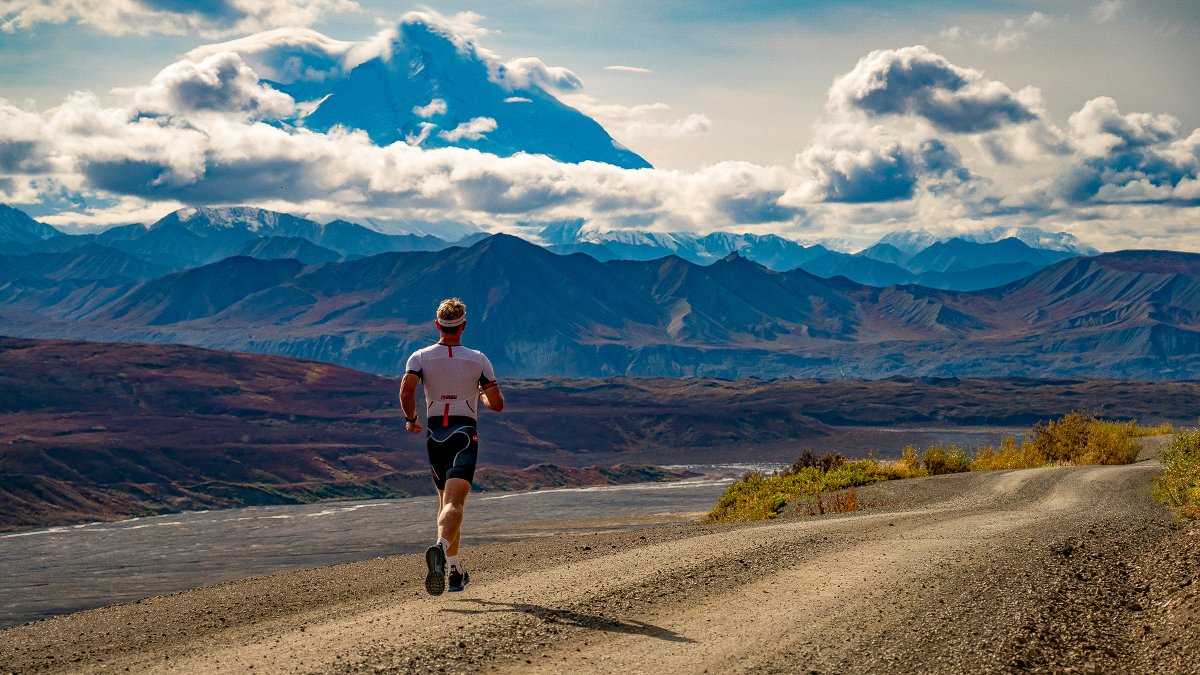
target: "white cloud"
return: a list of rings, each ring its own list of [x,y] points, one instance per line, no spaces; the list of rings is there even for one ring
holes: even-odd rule
[[[1103,23],[1113,20],[1122,9],[1124,4],[1122,0],[1106,0],[1093,7],[1091,12],[1093,19],[1099,23]]]
[[[479,41],[495,32],[482,26],[482,21],[487,17],[471,11],[464,11],[451,15],[446,15],[431,9],[406,13],[401,19],[401,23],[417,23],[430,27],[451,40],[462,54],[478,53],[486,60],[499,60],[497,55],[479,45]]]
[[[503,99],[505,103],[533,103],[532,99],[525,97],[520,97],[514,96]]]
[[[39,24],[77,22],[113,35],[162,33],[178,35],[196,33],[209,37],[252,32],[280,26],[307,26],[317,22],[327,15],[357,10],[360,6],[353,0],[223,0],[218,2],[182,3],[177,0],[104,0],[100,2],[73,0],[6,0],[0,4],[0,30],[7,32],[28,29]]]
[[[795,205],[819,202],[869,203],[906,200],[914,195],[920,175],[921,166],[918,158],[920,141],[907,141],[904,135],[882,126],[852,121],[822,124],[813,145],[797,156],[797,167],[805,180],[784,195],[784,203]]]
[[[495,119],[488,117],[477,117],[460,124],[452,130],[439,132],[438,136],[446,141],[455,142],[462,140],[479,140],[497,128],[497,123]]]
[[[162,70],[149,85],[134,94],[134,105],[138,112],[165,115],[181,115],[206,112],[239,114],[254,119],[277,119],[287,117],[295,111],[295,103],[291,97],[261,84],[258,75],[243,62],[238,54],[231,52],[220,52],[207,57],[198,63],[186,60],[177,62]]]
[[[1115,150],[1157,145],[1177,137],[1180,130],[1180,122],[1172,116],[1164,114],[1132,113],[1124,116],[1120,113],[1116,101],[1109,97],[1098,97],[1085,103],[1083,107],[1071,116],[1069,121],[1071,130],[1079,147],[1088,155],[1103,156]]]
[[[435,132],[443,139],[472,140],[498,130],[494,119],[480,116],[447,131],[427,122],[404,143],[376,146],[365,133],[336,128],[323,134],[273,121],[294,99],[259,83],[257,75],[291,84],[336,76],[368,52],[388,48],[386,39],[344,44],[309,31],[286,30],[194,50],[116,107],[106,107],[92,94],[76,93],[51,112],[39,113],[0,103],[0,202],[31,203],[65,193],[96,207],[71,207],[49,222],[115,223],[145,220],[182,205],[247,204],[321,217],[404,219],[482,223],[493,229],[518,228],[521,221],[581,218],[598,227],[701,231],[724,230],[770,231],[807,240],[833,237],[865,243],[891,229],[966,231],[996,225],[1034,225],[1049,217],[1081,238],[1111,247],[1154,241],[1200,249],[1194,214],[1200,201],[1200,131],[1185,136],[1172,116],[1120,112],[1114,100],[1096,98],[1075,114],[1065,132],[1048,122],[1037,90],[1016,91],[919,46],[871,53],[833,84],[824,119],[791,167],[724,162],[693,172],[621,168],[596,162],[568,164],[524,152],[504,158],[468,149],[422,147]],[[562,99],[604,123],[618,137],[685,137],[707,131],[713,122],[701,113],[676,114],[665,104],[618,105],[602,103],[577,90]],[[542,62],[524,61],[527,78],[553,77]],[[466,36],[458,41],[469,55],[489,54]],[[301,46],[299,60],[287,59],[288,44]]]
[[[411,146],[419,146],[423,145],[437,125],[429,122],[424,122],[419,124],[419,132],[415,134],[408,134],[405,139],[406,143]]]
[[[469,11],[447,16],[433,10],[406,13],[400,23],[400,30],[393,28],[386,29],[370,41],[370,45],[356,51],[355,59],[361,61],[379,54],[389,55],[392,43],[403,38],[402,31],[422,27],[450,40],[460,54],[469,59],[477,59],[488,67],[490,79],[514,92],[530,89],[535,86],[554,91],[571,92],[581,89],[583,84],[579,76],[568,68],[548,65],[536,57],[521,57],[505,61],[495,52],[481,45],[479,41],[494,32],[479,25],[485,17]]]
[[[836,80],[830,91],[828,109],[836,116],[859,113],[874,117],[893,115],[920,117],[937,127],[955,133],[985,132],[1010,124],[1018,124],[1035,120],[1038,116],[1025,99],[998,81],[987,79],[978,71],[956,66],[924,46],[918,45],[895,50],[877,50],[862,58],[852,71]]]
[[[436,115],[444,115],[448,109],[446,101],[440,98],[434,98],[427,104],[423,106],[414,106],[413,113],[420,117],[428,119]]]
[[[623,65],[611,65],[605,67],[605,70],[630,73],[643,74],[648,74],[654,72],[647,68]]]
[[[1042,29],[1051,24],[1051,19],[1040,11],[1036,11],[1021,19],[1006,18],[1001,24],[982,30],[974,30],[960,26],[952,26],[942,31],[939,36],[951,43],[969,42],[996,52],[1004,52],[1016,50],[1025,44],[1029,37],[1031,31]]]
[[[321,82],[341,76],[354,64],[348,62],[348,58],[358,43],[335,40],[309,28],[281,28],[258,33],[230,41],[198,47],[185,54],[184,59],[197,62],[218,53],[235,52],[259,75],[276,82],[287,84],[298,82]]]
[[[534,57],[524,57],[511,60],[503,64],[500,77],[501,83],[511,90],[528,90],[535,84],[546,89],[568,92],[581,89],[583,84],[580,78],[571,70],[561,67],[547,66],[541,59]]]
[[[712,128],[712,120],[705,114],[694,113],[672,122],[650,122],[638,120],[633,121],[624,127],[623,136],[631,139],[636,138],[653,138],[657,137],[674,138],[686,138],[706,133]]]
[[[1080,154],[1063,172],[1058,185],[1065,198],[1077,203],[1176,202],[1194,207],[1200,206],[1197,184],[1200,179],[1200,130],[1194,130],[1188,137],[1181,136],[1179,120],[1169,115],[1142,113],[1121,114],[1114,99],[1099,97],[1088,102],[1070,118],[1072,139]]]
[[[629,141],[640,139],[682,139],[706,133],[712,128],[713,122],[707,115],[700,113],[691,113],[681,118],[672,120],[665,117],[670,110],[670,105],[659,102],[629,106],[617,104],[599,104],[589,95],[580,93],[562,97],[565,102],[598,121],[614,136]]]

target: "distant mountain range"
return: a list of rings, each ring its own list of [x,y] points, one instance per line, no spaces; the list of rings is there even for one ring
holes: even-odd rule
[[[601,260],[582,254],[561,255],[512,236],[497,235],[437,251],[393,251],[352,258],[344,238],[359,231],[351,224],[324,225],[253,210],[190,210],[173,214],[153,226],[81,238],[84,247],[4,257],[0,262],[0,333],[29,337],[60,337],[114,341],[170,342],[326,360],[381,374],[397,374],[408,351],[429,341],[429,317],[439,297],[462,296],[470,306],[471,342],[487,350],[500,370],[510,376],[707,375],[726,377],[885,377],[891,375],[1081,375],[1151,379],[1195,378],[1200,372],[1200,255],[1157,251],[1131,251],[1059,260],[1018,281],[980,291],[947,291],[909,284],[876,288],[843,277],[821,278],[801,269],[777,272],[733,252],[705,267],[675,255],[649,260]],[[162,246],[163,259],[206,251],[203,241],[250,253],[277,245],[289,257],[262,260],[240,255],[167,273],[131,252],[147,250],[138,242],[169,243],[164,233],[192,246]],[[982,245],[952,240],[911,257],[931,273],[953,274]],[[987,251],[1011,250],[1039,265],[1064,254],[1036,250],[1014,239],[993,243]],[[393,235],[373,233],[362,240],[400,247]],[[795,252],[783,242],[749,238],[741,241]],[[329,250],[344,256],[336,262],[300,258],[329,256]],[[407,245],[436,244],[418,237]]]
[[[843,276],[859,283],[878,286],[913,284],[950,290],[976,290],[998,286],[1021,279],[1057,261],[1080,255],[1093,255],[1097,252],[1065,233],[1049,234],[1033,228],[1011,229],[998,228],[968,237],[938,238],[925,233],[898,233],[889,235],[875,245],[854,255],[830,249],[820,244],[806,245],[774,235],[733,234],[721,232],[705,235],[676,232],[650,232],[627,230],[601,232],[589,230],[583,221],[569,221],[548,226],[539,233],[539,240],[558,253],[582,252],[601,260],[651,260],[672,254],[698,264],[709,264],[733,252],[779,272],[799,268],[821,277]],[[1032,246],[1025,240],[1044,243],[1043,247]]]
[[[581,219],[528,229],[530,239],[559,254],[581,252],[599,260],[651,260],[672,255],[706,266],[734,252],[778,272],[799,268],[825,278],[841,276],[860,283],[878,286],[913,284],[950,290],[975,290],[1007,284],[1073,255],[1089,255],[1095,252],[1087,246],[1059,244],[1059,248],[1037,249],[1015,238],[978,242],[960,238],[940,240],[925,234],[888,235],[887,241],[932,241],[928,247],[907,255],[884,241],[853,255],[815,245],[807,246],[779,236],[717,232],[705,235],[684,232],[592,231]],[[340,219],[324,224],[287,214],[247,207],[187,208],[171,213],[149,226],[135,224],[111,228],[98,234],[65,235],[8,206],[0,214],[0,239],[10,254],[77,252],[89,243],[95,255],[101,245],[141,260],[148,268],[178,271],[240,255],[262,259],[292,258],[308,264],[360,258],[387,252],[440,250],[453,246],[470,246],[489,235],[477,231],[453,242],[428,234],[390,234]],[[1071,235],[1040,233],[1025,229],[1027,238],[1058,241]],[[996,229],[997,237],[1009,233]]]

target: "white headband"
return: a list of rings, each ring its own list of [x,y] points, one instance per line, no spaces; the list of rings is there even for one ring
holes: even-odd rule
[[[451,328],[459,326],[465,322],[465,314],[457,319],[451,320],[444,320],[440,318],[437,318],[436,321],[439,325],[445,328]]]

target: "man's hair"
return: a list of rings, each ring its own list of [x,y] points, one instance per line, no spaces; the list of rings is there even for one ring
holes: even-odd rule
[[[437,321],[441,330],[448,333],[455,333],[462,329],[462,323],[448,327],[443,324],[448,323],[454,323],[458,322],[465,317],[466,309],[465,305],[458,297],[445,299],[439,304],[436,314]]]

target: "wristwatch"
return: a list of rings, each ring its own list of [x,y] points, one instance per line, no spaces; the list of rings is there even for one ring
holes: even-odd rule
[[[406,417],[406,423],[409,424],[416,423],[419,419],[415,416],[411,417]]]

